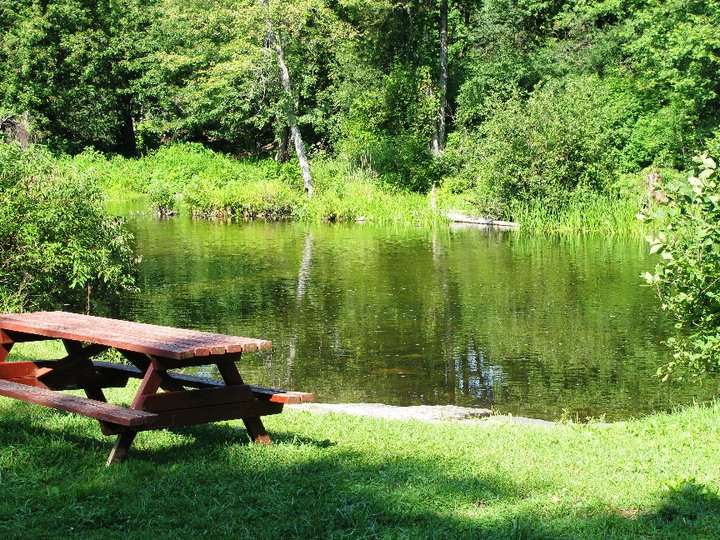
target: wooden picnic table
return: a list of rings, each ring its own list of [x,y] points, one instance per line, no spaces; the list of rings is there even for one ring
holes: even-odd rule
[[[273,344],[269,341],[62,312],[35,312],[0,315],[0,395],[96,418],[104,435],[118,435],[107,464],[123,461],[138,431],[177,427],[231,419],[242,419],[252,440],[265,445],[270,441],[260,416],[281,413],[284,404],[313,401],[313,394],[272,389],[245,384],[235,364],[244,352],[270,349]],[[14,343],[61,339],[68,355],[58,360],[5,362]],[[103,388],[126,387],[130,377],[142,380],[130,407],[107,402]],[[216,364],[222,380],[199,377],[169,371],[181,368]],[[127,364],[93,360],[95,356],[109,349],[117,349]],[[83,389],[87,397],[67,394],[63,390]]]

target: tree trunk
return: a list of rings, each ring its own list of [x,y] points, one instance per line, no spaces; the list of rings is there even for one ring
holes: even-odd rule
[[[431,145],[431,153],[435,156],[440,156],[443,152],[445,147],[446,129],[447,92],[448,74],[448,0],[442,0],[440,7],[440,22],[439,26],[440,42],[440,67],[438,81],[438,88],[440,95],[440,103],[435,128]]]
[[[279,69],[281,82],[285,97],[284,101],[287,118],[287,125],[289,126],[291,138],[294,144],[301,171],[303,182],[308,198],[311,198],[313,193],[313,186],[310,168],[301,134],[297,123],[296,112],[298,104],[294,97],[290,74],[285,61],[281,40],[276,36],[269,13],[267,13],[268,39],[269,44],[275,51]],[[266,10],[269,6],[269,0],[263,0]]]
[[[280,137],[278,143],[275,159],[277,163],[284,163],[288,161],[289,157],[290,130],[287,126],[283,126],[280,133]]]
[[[117,151],[122,155],[126,157],[133,157],[137,156],[137,146],[135,134],[134,121],[130,99],[130,95],[122,95],[118,100],[121,112],[122,118],[117,137]]]

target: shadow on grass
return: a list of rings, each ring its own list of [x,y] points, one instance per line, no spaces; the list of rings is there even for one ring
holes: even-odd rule
[[[538,501],[553,487],[541,481],[497,471],[475,474],[410,449],[363,452],[333,441],[297,437],[292,433],[272,432],[276,445],[269,448],[248,444],[244,430],[223,423],[144,435],[154,438],[133,448],[129,461],[117,467],[102,467],[112,440],[99,438],[97,427],[83,421],[43,422],[56,416],[34,418],[21,403],[0,419],[0,451],[14,453],[0,457],[0,538],[56,538],[70,536],[88,538],[180,538],[200,536],[215,538],[528,538],[714,538],[720,523],[720,499],[709,488],[691,481],[668,491],[655,508],[618,510],[558,507]]]

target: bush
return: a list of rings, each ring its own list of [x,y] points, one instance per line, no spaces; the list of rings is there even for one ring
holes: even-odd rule
[[[15,144],[0,144],[0,310],[17,310],[33,308],[50,309],[68,307],[73,310],[87,310],[92,297],[95,307],[105,308],[115,299],[120,291],[133,286],[134,259],[130,245],[131,236],[122,226],[120,220],[103,215],[101,194],[95,183],[72,167],[61,168],[50,154],[38,147],[23,151]]]
[[[622,88],[593,75],[552,82],[537,90],[527,102],[513,98],[498,109],[480,128],[452,141],[459,149],[449,149],[448,161],[454,159],[460,163],[459,173],[452,179],[454,183],[476,186],[479,199],[495,204],[499,203],[507,209],[515,202],[528,203],[537,201],[556,209],[564,206],[577,188],[603,192],[616,181],[622,148],[628,136],[627,130],[628,120],[634,113]]]
[[[706,371],[717,371],[720,367],[720,190],[716,162],[706,154],[696,158],[700,165],[700,173],[683,182],[666,184],[664,191],[669,201],[655,212],[642,215],[643,219],[662,220],[665,229],[656,236],[648,238],[652,245],[650,253],[659,253],[661,258],[653,271],[645,274],[646,282],[656,287],[664,309],[674,317],[678,333],[666,341],[674,352],[674,360],[659,371],[666,380],[672,373],[698,375]]]
[[[355,138],[345,140],[340,143],[340,151],[349,161],[355,170],[370,171],[376,175],[381,182],[389,186],[417,192],[427,192],[435,182],[439,181],[439,175],[429,151],[427,141],[412,135],[400,135],[392,136],[365,133],[355,134]]]

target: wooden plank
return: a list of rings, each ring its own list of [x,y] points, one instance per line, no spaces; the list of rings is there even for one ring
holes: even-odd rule
[[[233,404],[229,407],[227,404],[157,413],[157,417],[151,425],[137,427],[139,430],[178,427],[220,421],[251,418],[258,418],[262,416],[281,413],[283,408],[282,404],[256,401]]]
[[[197,389],[189,391],[169,392],[147,395],[140,405],[143,410],[157,413],[161,412],[218,405],[231,405],[254,400],[251,388],[247,385],[239,385],[205,389]]]
[[[295,404],[312,402],[316,399],[313,393],[290,391],[255,386],[251,386],[252,392],[258,399],[265,400],[276,403],[289,404]]]
[[[37,335],[49,338],[91,342],[120,349],[172,359],[184,359],[210,354],[231,353],[269,349],[273,346],[270,341],[155,325],[62,312],[36,312],[30,313],[0,315],[0,330]]]
[[[0,363],[0,379],[19,378],[35,378],[50,371],[50,369],[38,366],[36,363],[28,361],[16,361],[14,362],[6,362]]]
[[[31,386],[12,381],[0,380],[0,395],[10,397],[31,403],[52,407],[57,409],[80,414],[101,420],[125,426],[141,426],[147,424],[156,419],[156,414],[144,411],[130,409],[117,405]]]
[[[283,390],[249,385],[255,397],[261,400],[284,404],[294,404],[312,402],[315,398],[314,394],[310,393]],[[180,383],[184,386],[199,388],[209,388],[226,386],[224,382],[220,380],[175,373],[166,373],[167,377]],[[115,364],[107,362],[99,362],[97,361],[93,364],[102,371],[112,371],[117,370],[127,373],[129,377],[138,378],[142,378],[142,372],[136,368],[120,364]]]
[[[233,364],[241,359],[242,353],[227,353],[220,355],[215,355],[195,356],[190,358],[178,359],[167,359],[162,357],[152,356],[152,360],[159,366],[167,370],[172,369],[176,369],[186,367],[194,367],[199,365],[222,364]]]

